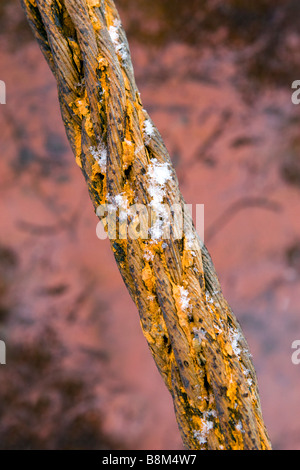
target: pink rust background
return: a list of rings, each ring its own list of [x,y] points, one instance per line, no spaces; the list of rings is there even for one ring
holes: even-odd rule
[[[140,328],[138,314],[121,279],[107,241],[99,241],[96,236],[97,221],[83,178],[68,145],[60,115],[55,81],[24,20],[19,2],[2,2],[0,9],[0,78],[7,84],[7,104],[0,107],[0,338],[7,344],[7,366],[0,366],[0,449],[182,449],[171,400],[153,361]],[[128,32],[137,81],[144,104],[161,133],[170,152],[185,200],[191,204],[205,204],[205,241],[214,261],[225,295],[241,324],[251,350],[258,377],[263,413],[274,449],[300,449],[300,367],[291,363],[291,343],[300,337],[300,236],[299,207],[300,184],[299,137],[300,108],[291,103],[291,82],[300,78],[300,40],[290,2],[280,3],[269,18],[268,2],[257,2],[257,12],[238,10],[233,0],[227,18],[223,10],[214,12],[210,2],[191,2],[191,11],[179,10],[179,2],[153,2],[151,11],[144,0],[131,0],[129,7],[119,0],[123,21]]]

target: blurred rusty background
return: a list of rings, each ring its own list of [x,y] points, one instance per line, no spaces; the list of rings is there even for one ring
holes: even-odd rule
[[[239,0],[188,0],[117,0],[128,36],[137,80],[144,105],[161,132],[176,168],[182,192],[188,204],[205,204],[205,242],[212,255],[225,294],[241,324],[251,349],[258,377],[264,418],[275,449],[300,449],[299,395],[300,367],[291,363],[291,343],[300,337],[300,225],[299,216],[300,176],[300,108],[291,103],[291,83],[300,78],[300,3],[294,0],[248,2]],[[7,85],[7,104],[0,107],[0,337],[7,345],[7,365],[0,365],[0,449],[182,449],[169,395],[157,371],[141,331],[137,312],[118,273],[108,242],[97,240],[95,217],[81,173],[71,153],[60,116],[55,82],[27,25],[18,0],[2,0],[0,6],[0,77]]]

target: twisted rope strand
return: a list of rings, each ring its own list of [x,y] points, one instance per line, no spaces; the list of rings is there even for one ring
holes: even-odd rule
[[[177,420],[185,446],[190,449],[270,449],[271,445],[262,419],[256,376],[247,344],[240,327],[223,295],[210,255],[195,231],[191,217],[187,215],[184,235],[179,239],[175,236],[175,227],[171,227],[169,239],[154,238],[150,240],[116,237],[110,240],[117,264],[129,292],[139,311],[141,326],[157,366],[172,396]],[[25,13],[43,53],[56,79],[62,117],[75,158],[84,175],[95,210],[98,206],[121,198],[128,205],[136,204],[153,205],[153,190],[150,186],[151,172],[155,166],[168,169],[169,178],[164,182],[163,202],[171,209],[176,204],[183,209],[185,203],[179,189],[177,178],[168,153],[159,132],[143,107],[135,81],[128,43],[113,0],[21,0]],[[105,163],[98,157],[102,153]]]

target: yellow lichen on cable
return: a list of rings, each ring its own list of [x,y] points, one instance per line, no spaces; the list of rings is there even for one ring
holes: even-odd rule
[[[28,20],[45,57],[57,81],[62,117],[75,158],[83,173],[93,205],[99,217],[98,208],[106,203],[114,207],[117,215],[116,226],[106,228],[110,234],[116,229],[115,235],[110,237],[111,247],[125,284],[139,311],[141,327],[157,366],[173,398],[175,413],[184,444],[190,449],[270,449],[271,445],[263,422],[255,372],[247,344],[240,327],[223,295],[210,255],[195,231],[190,215],[185,217],[185,231],[180,237],[180,223],[174,219],[169,225],[166,233],[162,221],[170,219],[175,206],[184,212],[185,203],[179,189],[177,178],[167,150],[159,133],[143,105],[135,82],[128,42],[113,0],[21,0]],[[144,231],[144,223],[149,216],[152,222],[149,236],[135,236]]]

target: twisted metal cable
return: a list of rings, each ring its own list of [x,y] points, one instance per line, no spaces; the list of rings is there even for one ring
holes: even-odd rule
[[[139,311],[141,326],[157,366],[173,398],[176,417],[184,444],[189,449],[270,449],[271,445],[263,422],[256,377],[248,347],[240,327],[223,295],[210,255],[196,233],[190,216],[185,219],[185,231],[181,238],[175,237],[175,227],[171,228],[169,238],[163,240],[158,237],[150,239],[118,237],[111,239],[111,246],[121,274],[129,292]],[[165,205],[171,208],[176,204],[184,209],[184,202],[168,152],[156,127],[143,107],[135,81],[127,39],[113,0],[21,0],[28,20],[44,55],[56,79],[62,117],[73,152],[85,178],[95,210],[100,206],[119,198],[128,207],[133,204],[154,205],[156,191]],[[168,169],[168,176],[159,186],[150,187],[151,175],[155,168]]]

